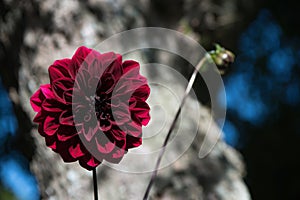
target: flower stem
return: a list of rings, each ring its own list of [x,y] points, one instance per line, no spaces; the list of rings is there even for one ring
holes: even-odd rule
[[[181,112],[181,110],[185,102],[187,97],[191,90],[197,75],[200,69],[204,64],[207,60],[207,56],[204,56],[199,62],[195,68],[190,78],[183,97],[181,101],[180,105],[172,122],[170,128],[162,146],[161,150],[160,150],[158,158],[156,163],[155,168],[152,174],[151,178],[144,195],[143,200],[147,200],[151,189],[158,172],[158,169],[160,165],[161,161],[166,149],[165,147],[167,146],[168,142],[172,132],[174,129],[178,118]]]
[[[98,192],[97,181],[97,177],[96,168],[95,168],[91,171],[93,171],[93,181],[94,195],[94,200],[98,200]]]

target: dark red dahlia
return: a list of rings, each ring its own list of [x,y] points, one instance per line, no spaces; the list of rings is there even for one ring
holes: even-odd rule
[[[129,60],[122,62],[122,56],[114,53],[109,53],[101,54],[94,50],[84,47],[80,47],[71,59],[64,59],[55,61],[49,68],[50,84],[41,85],[39,89],[30,99],[34,111],[38,112],[33,120],[39,124],[38,132],[45,138],[46,145],[56,152],[59,153],[65,162],[73,162],[78,160],[81,166],[91,171],[104,160],[113,163],[119,163],[128,149],[138,147],[142,142],[142,125],[147,125],[150,119],[148,104],[145,102],[149,95],[150,91],[146,78],[140,75],[139,70],[139,63]]]

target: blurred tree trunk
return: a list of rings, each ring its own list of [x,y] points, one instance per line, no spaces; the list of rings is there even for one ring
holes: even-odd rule
[[[59,156],[46,147],[44,140],[37,132],[37,127],[30,122],[34,115],[29,102],[29,98],[40,85],[49,82],[47,68],[54,60],[72,56],[73,52],[81,45],[94,46],[104,39],[116,33],[132,28],[149,25],[170,27],[181,31],[183,26],[192,31],[187,33],[202,41],[201,31],[207,34],[204,30],[214,31],[212,26],[216,28],[218,21],[210,21],[208,13],[214,11],[213,3],[209,1],[173,1],[169,4],[158,1],[132,1],[128,2],[92,0],[87,1],[65,0],[50,0],[40,1],[36,0],[22,1],[13,0],[11,1],[0,1],[1,13],[1,46],[0,53],[2,66],[0,70],[4,83],[9,89],[11,97],[14,103],[20,124],[20,136],[16,144],[31,162],[31,168],[38,180],[42,199],[92,199],[92,174],[80,167],[77,163],[65,164]],[[241,178],[245,172],[241,158],[237,152],[220,141],[210,155],[204,159],[198,159],[199,146],[211,119],[209,110],[200,105],[201,109],[201,120],[199,133],[193,145],[177,162],[160,173],[153,191],[152,199],[204,199],[245,200],[250,199],[247,189]],[[138,175],[122,173],[103,165],[98,168],[101,199],[140,199],[151,174],[142,174]],[[238,15],[235,5],[233,0],[222,4],[230,4],[229,9],[225,10],[216,9],[217,14]],[[187,126],[194,126],[199,119],[189,120]],[[188,104],[198,106],[198,102],[189,98]],[[228,16],[227,24],[237,16]],[[165,102],[166,98],[157,101]],[[190,23],[183,23],[186,19]],[[213,41],[214,37],[208,40]]]

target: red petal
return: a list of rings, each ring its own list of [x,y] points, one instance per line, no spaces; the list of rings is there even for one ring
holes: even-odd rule
[[[44,111],[51,112],[51,113],[56,112],[62,112],[66,107],[66,105],[61,103],[62,102],[59,102],[55,99],[47,99],[42,103],[42,107]]]
[[[89,67],[88,65],[88,70],[90,75],[94,77],[96,77],[97,81],[97,84],[100,78],[101,75],[102,77],[104,70],[104,69],[102,65],[101,60],[100,60],[95,57],[93,61],[91,63]]]
[[[56,118],[51,116],[47,116],[44,122],[43,126],[45,134],[49,135],[50,136],[54,135],[59,127],[59,123],[58,125],[57,120]]]
[[[123,75],[122,62],[122,56],[118,54],[116,54],[112,52],[109,52],[101,55],[101,60],[102,66],[105,70],[105,73],[113,74],[115,80],[119,80],[122,75]]]
[[[113,126],[115,127],[112,127],[111,131],[110,131],[114,139],[118,140],[120,141],[125,140],[126,136],[126,133],[117,126]]]
[[[126,149],[134,148],[140,146],[142,143],[142,138],[140,137],[134,137],[130,135],[127,135],[126,138]]]
[[[113,98],[122,98],[123,103],[124,102],[128,101],[128,99],[132,97],[139,98],[142,100],[146,100],[148,97],[150,92],[150,88],[147,86],[147,82],[145,78],[141,78],[141,76],[137,77],[127,77],[131,74],[128,73],[124,75],[123,75],[121,79],[119,80],[114,89],[113,96]]]
[[[75,147],[71,146],[69,147],[69,151],[70,155],[74,158],[78,158],[84,155],[84,154],[81,149],[80,146],[79,142]]]
[[[57,60],[50,66],[48,70],[50,79],[50,83],[55,80],[58,79],[66,77],[70,78],[71,76],[69,72],[69,70],[72,60],[70,59],[63,59],[61,60]]]
[[[76,159],[70,155],[69,150],[70,146],[74,146],[80,142],[78,138],[79,137],[73,137],[72,139],[65,141],[56,141],[56,147],[55,152],[59,153],[64,161],[65,162],[73,162],[77,160],[78,159]]]
[[[126,125],[127,126],[121,128],[122,130],[124,129],[122,128],[127,129],[127,134],[135,137],[140,137],[142,133],[142,129],[140,124],[139,126],[136,122],[132,121],[132,122],[126,124]]]
[[[91,167],[95,167],[99,165],[101,163],[97,160],[93,158],[95,157],[91,157],[91,159],[86,163]]]
[[[113,74],[108,73],[104,73],[101,78],[101,83],[97,88],[98,95],[100,94],[99,91],[104,92],[107,94],[111,93],[113,91],[115,84],[115,78]]]
[[[41,90],[39,89],[31,96],[30,101],[32,107],[35,112],[39,112],[41,110],[41,106],[43,99],[40,98],[41,94]]]
[[[138,74],[139,73],[139,69],[140,67],[139,63],[133,60],[127,60],[123,62],[122,67],[123,65],[124,74],[132,70],[138,70],[136,71],[134,72]]]
[[[50,84],[44,84],[46,85],[41,85],[40,88],[43,95],[46,99],[52,98],[56,98],[55,97],[52,91],[51,86]]]
[[[59,101],[63,103],[72,103],[70,102],[66,102],[65,96],[66,98],[66,92],[67,92],[71,93],[74,86],[74,81],[73,81],[70,79],[56,79],[56,80],[52,82],[52,88],[53,92]]]
[[[150,115],[149,113],[150,109],[147,103],[142,101],[138,101],[134,104],[131,104],[130,108],[132,119],[137,122],[145,126],[146,125],[147,125],[150,120]]]
[[[72,126],[74,126],[74,123],[72,111],[68,110],[64,110],[59,117],[59,123],[63,125]]]
[[[114,161],[119,162],[120,160],[121,159],[122,159],[124,155],[125,150],[121,149],[118,149],[112,156],[112,158],[117,159]]]
[[[77,133],[77,129],[73,126],[60,125],[58,130],[57,131],[57,139],[62,142],[65,141],[69,140],[69,139],[73,138],[73,140],[74,142],[74,139],[77,139],[72,137],[79,135]]]
[[[118,144],[116,148],[115,147],[113,152],[108,155],[106,155],[104,159],[108,161],[108,162],[115,163],[119,163],[123,157],[125,153],[125,148],[126,146],[123,140],[122,142]]]
[[[98,151],[103,154],[107,154],[111,152],[115,147],[115,143],[110,142],[106,136],[102,134],[100,135],[102,135],[101,139],[96,138],[96,143]]]
[[[122,102],[120,102],[118,106],[119,107],[114,107],[112,104],[112,109],[113,117],[115,121],[116,124],[118,125],[122,125],[127,122],[130,121],[131,118],[129,110],[129,106]]]
[[[136,91],[132,94],[132,98],[136,98],[142,101],[146,101],[150,94],[150,89],[148,85],[146,84],[139,87],[139,88],[135,90]]]
[[[102,133],[99,129],[98,126],[95,127],[91,127],[87,125],[91,125],[89,124],[86,125],[89,127],[83,128],[83,134],[85,138],[89,143],[95,135],[99,133],[99,134],[103,134]]]
[[[43,119],[47,116],[41,111],[40,112],[39,111],[35,117],[34,116],[33,122],[37,123],[41,123],[45,120]]]
[[[74,54],[72,58],[73,64],[71,67],[73,72],[73,73],[78,71],[78,70],[81,66],[81,65],[86,58],[92,51],[93,50],[86,47],[82,46],[78,48]]]
[[[44,84],[46,85],[41,85],[39,89],[31,96],[30,101],[32,107],[34,111],[39,112],[41,109],[42,102],[47,98],[49,98],[53,97],[53,94],[50,88],[50,84]]]
[[[86,154],[86,155],[80,158],[79,160],[79,164],[83,167],[88,170],[91,170],[98,166],[101,162],[103,160],[99,161],[89,154]]]
[[[53,144],[48,145],[48,147],[54,150],[56,149],[56,142],[57,141],[53,142]]]
[[[51,136],[53,137],[45,137],[46,145],[51,148],[51,149],[56,150],[56,146],[57,148],[56,143],[55,136]]]
[[[73,88],[69,89],[63,92],[63,98],[65,102],[72,102],[73,90]]]
[[[113,68],[117,67],[119,70],[118,66],[121,66],[122,62],[122,56],[113,52],[106,52],[108,53],[101,54],[98,58],[98,60],[100,60],[102,64],[104,70],[105,68],[106,72],[114,74],[116,74],[112,72],[114,72],[121,73],[122,71],[117,72],[116,69]],[[108,67],[112,65],[112,64],[116,64],[111,67]]]

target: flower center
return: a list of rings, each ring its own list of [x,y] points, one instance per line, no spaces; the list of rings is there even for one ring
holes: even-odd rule
[[[94,96],[90,96],[89,99],[89,106],[91,110],[95,109],[96,101],[95,97],[96,99],[95,94]]]
[[[106,120],[111,119],[110,109],[110,105],[107,99],[105,98],[101,98],[100,96],[94,95],[89,97],[89,111],[95,110],[95,114],[96,114],[98,120]],[[87,114],[86,112],[85,118],[86,120],[90,120],[91,114],[90,116],[90,112],[88,112]]]

